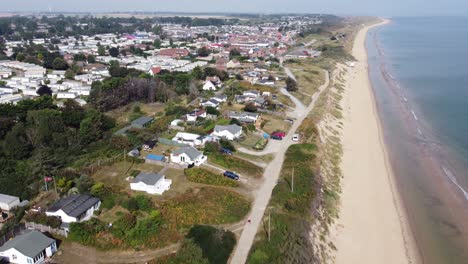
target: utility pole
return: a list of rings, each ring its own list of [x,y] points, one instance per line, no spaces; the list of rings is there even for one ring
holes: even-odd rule
[[[52,178],[54,182],[54,187],[57,199],[58,198],[59,198],[58,194],[57,189],[55,178],[53,175]]]
[[[268,240],[270,243],[271,237],[271,207],[269,211],[268,224]]]
[[[293,166],[292,173],[292,177],[291,188],[291,192],[294,192],[294,168]]]

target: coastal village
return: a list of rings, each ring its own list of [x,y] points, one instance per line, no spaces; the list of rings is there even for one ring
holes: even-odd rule
[[[135,23],[146,23],[132,32],[110,32],[88,35],[72,33],[90,30],[94,25],[85,19],[45,16],[29,17],[23,27],[13,21],[8,26],[8,37],[2,38],[0,68],[0,108],[8,114],[3,117],[1,137],[5,162],[14,158],[23,162],[5,167],[5,171],[16,171],[19,185],[0,192],[0,258],[15,263],[82,263],[76,252],[91,252],[88,257],[114,259],[116,263],[186,263],[182,262],[157,262],[161,259],[177,258],[201,231],[224,248],[206,263],[239,263],[235,260],[271,259],[262,255],[272,234],[260,228],[267,207],[286,211],[288,216],[310,213],[307,204],[311,202],[306,185],[313,185],[317,167],[309,161],[317,158],[316,145],[326,142],[326,136],[318,135],[316,124],[321,118],[311,109],[334,112],[328,115],[337,118],[339,105],[331,103],[332,110],[326,107],[330,82],[336,82],[335,63],[341,63],[352,70],[355,62],[344,50],[350,44],[347,36],[357,29],[335,17],[319,15],[275,16],[269,19],[234,20],[220,19],[205,25],[187,25],[187,21],[149,21],[138,19],[116,19],[119,30]],[[55,21],[73,21],[58,34]],[[139,260],[125,253],[128,249],[141,253]],[[32,29],[37,34],[27,39],[21,34]],[[275,225],[281,225],[293,220],[286,217]],[[256,206],[256,200],[263,200],[261,211]],[[97,18],[92,23],[105,23]],[[272,204],[268,204],[273,190]],[[285,241],[277,240],[277,247]],[[315,256],[302,256],[308,260]]]

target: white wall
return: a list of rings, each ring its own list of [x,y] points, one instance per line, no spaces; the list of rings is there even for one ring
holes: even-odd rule
[[[0,209],[2,210],[9,211],[13,209],[17,206],[18,206],[20,202],[18,197],[18,199],[16,199],[8,203],[4,202],[0,202]]]
[[[132,190],[138,191],[142,191],[146,192],[150,194],[155,194],[162,195],[165,191],[169,190],[172,183],[172,180],[169,179],[165,179],[165,177],[160,180],[154,185],[148,185],[142,182],[134,183],[130,183],[130,186]]]

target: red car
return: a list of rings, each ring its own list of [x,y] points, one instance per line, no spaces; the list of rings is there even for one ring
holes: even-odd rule
[[[277,132],[273,132],[271,136],[283,138],[287,135],[286,134],[285,132],[275,131]]]

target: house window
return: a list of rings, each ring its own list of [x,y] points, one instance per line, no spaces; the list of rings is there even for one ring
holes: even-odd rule
[[[28,257],[27,262],[32,264],[33,262],[33,261],[30,257],[29,259]]]
[[[17,257],[14,253],[12,256],[13,261],[14,260],[18,259],[17,258]]]
[[[180,156],[182,157],[180,158],[181,162],[185,162],[185,157],[184,156]]]

